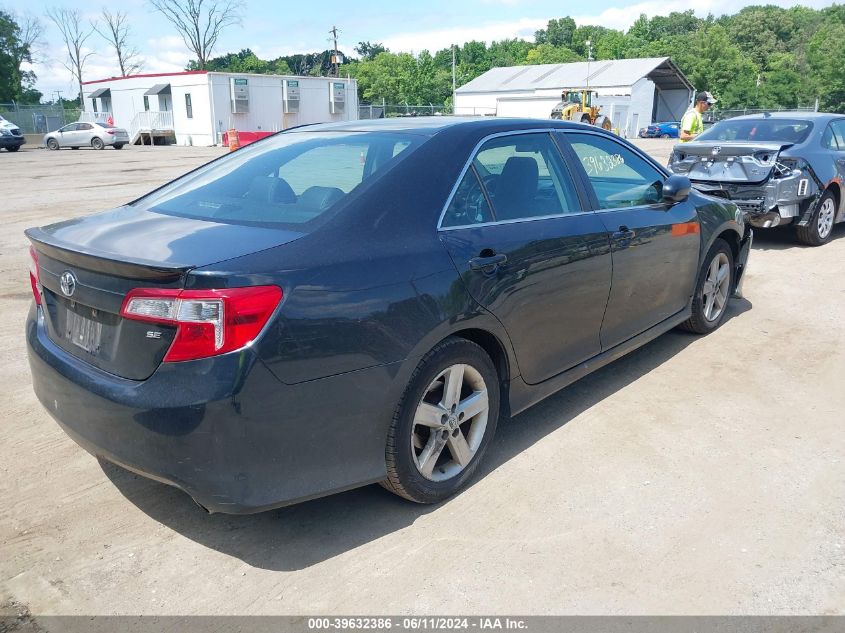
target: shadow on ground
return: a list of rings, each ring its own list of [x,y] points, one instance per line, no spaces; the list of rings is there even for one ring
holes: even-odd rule
[[[138,476],[106,462],[101,462],[102,469],[124,496],[149,516],[195,542],[237,558],[255,567],[272,570],[296,570],[309,567],[413,524],[417,518],[435,510],[438,506],[424,506],[405,501],[374,485],[285,508],[250,516],[208,515],[179,490]],[[477,481],[605,398],[630,384],[673,357],[699,338],[690,334],[673,331],[550,397],[522,414],[501,422],[494,440],[476,477]],[[733,299],[725,322],[751,309],[751,303],[745,299]]]
[[[801,244],[797,239],[794,226],[787,225],[787,226],[765,229],[755,228],[752,248],[756,250],[785,250],[815,248]],[[845,238],[845,222],[834,226],[831,241],[835,241]]]

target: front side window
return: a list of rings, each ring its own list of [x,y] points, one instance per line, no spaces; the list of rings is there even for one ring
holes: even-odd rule
[[[664,175],[644,159],[624,146],[607,137],[594,134],[580,134],[570,133],[568,137],[571,145],[587,176],[595,192],[600,209],[612,209],[661,203]]]
[[[363,184],[380,178],[423,141],[424,137],[394,133],[336,132],[303,132],[283,133],[246,147],[179,179],[134,203],[143,210],[220,222],[272,225],[306,232],[328,211],[354,194]],[[405,148],[394,156],[398,144]]]

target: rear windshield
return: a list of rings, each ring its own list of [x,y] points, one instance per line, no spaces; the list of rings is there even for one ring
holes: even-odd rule
[[[101,122],[99,122],[95,123],[101,127],[109,129],[115,128],[116,126],[109,124]]]
[[[727,120],[719,122],[698,136],[696,140],[725,141],[775,142],[790,143],[801,143],[805,141],[813,128],[811,121],[775,118],[761,118],[759,119]]]
[[[401,133],[345,132],[302,132],[283,133],[245,147],[171,183],[134,203],[137,208],[173,215],[230,223],[270,225],[307,232],[328,212],[355,194],[360,187],[385,173],[426,137]]]

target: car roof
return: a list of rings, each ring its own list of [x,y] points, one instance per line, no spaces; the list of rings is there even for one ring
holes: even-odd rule
[[[751,120],[774,119],[801,119],[816,122],[822,121],[823,122],[842,116],[834,113],[815,112],[805,111],[778,111],[776,112],[751,114],[723,119],[723,121],[734,120]]]
[[[580,124],[551,119],[506,118],[502,117],[439,116],[430,116],[426,117],[402,117],[378,119],[366,119],[351,121],[305,125],[290,131],[348,131],[373,132],[377,131],[402,132],[431,136],[443,130],[454,128],[497,131],[504,127],[516,130],[542,127],[547,128],[551,127],[565,129],[572,129],[586,127]],[[588,126],[595,130],[594,126]]]

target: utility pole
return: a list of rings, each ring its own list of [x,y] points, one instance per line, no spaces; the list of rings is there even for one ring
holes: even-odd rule
[[[452,48],[452,83],[453,111],[453,115],[457,114],[456,113],[456,61],[455,46],[453,43]]]
[[[339,74],[338,58],[337,35],[338,31],[336,26],[332,26],[334,27],[329,31],[333,38],[333,49],[334,53],[333,60],[333,76],[338,78]]]
[[[592,44],[589,38],[585,43],[587,47],[588,52],[587,63],[587,69],[586,86],[588,93],[589,91],[590,67],[592,59]]]

